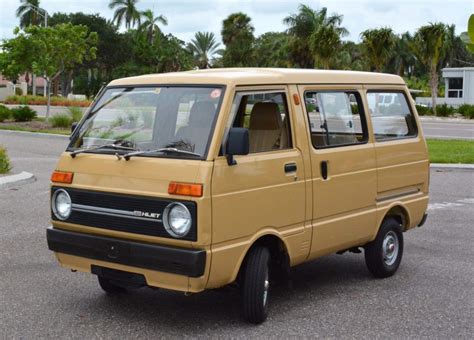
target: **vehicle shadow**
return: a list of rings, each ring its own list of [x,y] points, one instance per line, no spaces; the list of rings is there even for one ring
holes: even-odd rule
[[[189,296],[179,293],[165,290],[143,289],[132,291],[126,294],[117,296],[108,296],[97,287],[97,291],[89,295],[87,301],[82,301],[83,313],[88,314],[92,321],[96,318],[103,318],[105,314],[112,316],[114,322],[125,323],[130,327],[141,325],[140,329],[146,328],[150,331],[165,331],[169,334],[174,331],[177,336],[187,333],[198,334],[200,329],[207,329],[211,326],[229,330],[240,327],[245,324],[240,315],[240,300],[239,289],[232,287],[227,287],[217,290],[206,291],[202,293]],[[283,318],[294,309],[309,308],[316,310],[336,295],[339,296],[347,290],[352,291],[360,289],[364,282],[373,280],[367,271],[362,256],[353,254],[344,256],[332,255],[293,268],[289,285],[276,286],[272,290],[269,321]]]

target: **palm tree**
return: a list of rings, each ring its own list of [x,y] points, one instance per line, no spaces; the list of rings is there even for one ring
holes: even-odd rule
[[[125,26],[127,29],[132,28],[137,24],[140,25],[141,18],[141,14],[138,10],[136,6],[137,6],[138,0],[112,0],[109,4],[109,9],[115,9],[113,20],[116,24],[117,27],[120,27],[123,21],[125,22]]]
[[[40,15],[38,14],[38,10],[33,7],[39,8],[39,0],[20,0],[21,5],[17,8],[16,12],[16,16],[20,19],[20,28],[24,28],[31,25],[40,25],[42,22]]]
[[[363,31],[360,35],[362,39],[362,43],[365,48],[365,51],[369,60],[371,67],[375,68],[376,72],[381,72],[391,54],[396,43],[396,37],[393,32],[391,28],[381,28],[379,29],[370,29]]]
[[[432,104],[434,114],[436,115],[436,106],[438,87],[438,79],[439,81],[438,69],[443,52],[443,46],[446,36],[446,26],[441,23],[429,23],[431,24],[420,27],[415,34],[413,43],[411,45],[412,50],[418,60],[426,66],[429,70]]]
[[[223,56],[223,63],[226,67],[249,66],[253,64],[253,50],[255,39],[253,34],[254,28],[251,23],[251,18],[242,12],[234,13],[228,16],[223,22],[223,27],[221,33],[223,42],[226,46]]]
[[[210,32],[197,32],[194,37],[188,45],[188,50],[192,53],[196,63],[199,68],[210,68],[213,57],[217,52],[220,44],[216,40],[216,38],[214,34]]]
[[[310,46],[313,53],[319,60],[325,69],[329,69],[331,61],[337,57],[335,57],[341,46],[341,36],[347,34],[344,29],[335,26],[329,25],[322,25],[316,29],[310,37]]]
[[[323,27],[334,27],[340,34],[340,36],[348,33],[346,29],[340,26],[342,22],[343,17],[342,15],[334,14],[328,17],[327,8],[324,7],[319,10],[314,10],[309,6],[301,4],[298,8],[298,13],[290,15],[283,20],[284,24],[289,25],[288,33],[291,37],[290,44],[290,56],[294,63],[303,68],[313,68],[315,63],[314,60],[314,54],[310,46],[310,40],[315,41],[309,38],[313,35],[316,34],[313,38],[317,37],[316,31]],[[319,34],[326,34],[335,33],[327,29],[322,29]]]
[[[148,9],[147,11],[141,12],[141,14],[144,20],[139,27],[139,31],[146,32],[147,36],[147,39],[150,44],[153,44],[154,38],[156,33],[161,31],[158,25],[159,22],[164,25],[168,24],[167,18],[162,15],[155,17],[152,10]]]

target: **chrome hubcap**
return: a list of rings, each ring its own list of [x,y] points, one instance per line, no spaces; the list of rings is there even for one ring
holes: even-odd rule
[[[267,272],[265,277],[264,284],[263,301],[263,306],[265,307],[267,303],[268,294],[270,286],[269,277],[268,272]]]
[[[388,265],[393,265],[397,259],[399,250],[399,244],[398,237],[395,232],[391,231],[389,231],[385,236],[382,246],[383,258],[385,264]]]

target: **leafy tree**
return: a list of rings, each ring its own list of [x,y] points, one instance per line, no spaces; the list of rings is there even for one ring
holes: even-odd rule
[[[346,70],[357,70],[361,71],[366,69],[366,61],[364,57],[362,45],[361,44],[357,44],[351,41],[342,42],[341,46],[335,58],[334,63],[336,68]]]
[[[86,60],[95,58],[97,37],[96,33],[88,33],[87,27],[79,25],[65,24],[61,24],[54,27],[48,27],[28,26],[23,33],[16,29],[16,37],[5,42],[4,45],[11,46],[7,51],[14,60],[18,54],[23,54],[25,49],[31,54],[32,68],[35,73],[44,75],[47,85],[47,98],[48,96],[46,117],[49,118],[50,105],[51,82],[58,78],[64,71],[70,69]]]
[[[370,29],[366,30],[361,33],[362,43],[364,45],[366,54],[370,63],[371,68],[374,68],[376,72],[382,72],[383,68],[391,54],[396,43],[396,38],[391,28],[387,28],[374,29]]]
[[[221,33],[224,45],[226,46],[223,56],[223,63],[225,67],[238,67],[253,66],[253,46],[255,38],[253,34],[254,28],[251,23],[251,18],[241,12],[229,15],[223,22],[223,27]]]
[[[122,24],[123,21],[127,29],[135,27],[136,24],[140,25],[141,21],[141,14],[137,7],[138,0],[112,0],[109,4],[109,9],[115,9],[113,20],[119,28]]]
[[[39,0],[20,0],[21,5],[17,8],[16,12],[16,16],[20,19],[20,28],[24,28],[31,25],[41,25],[43,21],[41,17],[38,13],[38,10],[32,7],[34,6],[39,8],[40,6]]]
[[[218,51],[220,44],[216,40],[216,38],[214,34],[210,32],[197,32],[194,37],[188,45],[188,49],[192,54],[196,65],[201,69],[206,69],[211,67],[211,62],[214,56]]]
[[[139,31],[146,32],[147,37],[149,44],[153,44],[156,33],[161,31],[158,25],[159,22],[164,25],[168,24],[167,18],[162,15],[155,17],[153,11],[149,9],[141,13],[144,20],[139,27]]]
[[[289,37],[287,33],[283,32],[267,32],[258,37],[255,41],[255,50],[256,66],[261,67],[291,67],[290,63],[288,59],[289,49]]]
[[[310,39],[310,44],[311,50],[316,57],[318,58],[324,69],[329,69],[330,67],[331,60],[335,59],[335,55],[336,55],[341,46],[341,36],[347,34],[347,31],[343,28],[338,27],[331,25],[321,25],[311,34]]]
[[[468,50],[468,46],[463,41],[460,36],[456,35],[455,30],[455,25],[446,25],[446,36],[444,41],[441,61],[441,65],[443,65],[446,67],[462,67],[468,65],[474,65],[474,57]]]
[[[432,102],[433,113],[436,115],[436,103],[438,88],[438,83],[439,77],[438,72],[440,59],[442,58],[443,46],[446,36],[446,26],[441,23],[431,23],[431,24],[420,27],[415,34],[413,43],[411,45],[412,50],[419,61],[425,65],[429,69],[430,83]]]
[[[393,50],[386,65],[386,70],[391,73],[397,74],[402,77],[404,77],[406,73],[410,76],[413,74],[417,61],[410,49],[410,44],[411,46],[413,40],[413,36],[409,32],[405,32],[399,36],[395,36],[395,42]]]
[[[474,53],[474,14],[471,14],[471,15],[468,22],[468,31],[461,34],[461,38],[462,40],[466,45],[469,50]]]
[[[342,15],[335,14],[328,16],[326,7],[321,8],[321,10],[314,10],[310,7],[308,5],[300,4],[298,8],[298,13],[292,14],[284,19],[283,22],[290,28],[286,31],[291,35],[290,46],[290,58],[294,64],[302,68],[313,68],[315,64],[314,55],[314,51],[310,47],[310,41],[315,39],[309,39],[319,29],[321,29],[320,34],[328,34],[329,29],[321,28],[331,26],[341,33],[346,34],[347,30],[341,27],[340,27],[343,17]]]

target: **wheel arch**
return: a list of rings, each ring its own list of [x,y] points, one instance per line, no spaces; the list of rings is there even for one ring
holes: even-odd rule
[[[234,275],[233,281],[237,280],[238,281],[240,280],[242,271],[247,259],[250,252],[254,247],[260,246],[264,246],[268,248],[270,252],[270,258],[273,264],[281,264],[289,268],[289,261],[290,257],[288,245],[285,242],[277,233],[271,232],[267,232],[256,237],[246,250],[243,255],[239,262],[238,269]]]
[[[392,218],[396,220],[401,226],[403,231],[405,231],[409,228],[411,221],[411,217],[409,211],[400,202],[399,202],[392,204],[387,210],[379,222],[379,229],[382,224],[387,218]]]

